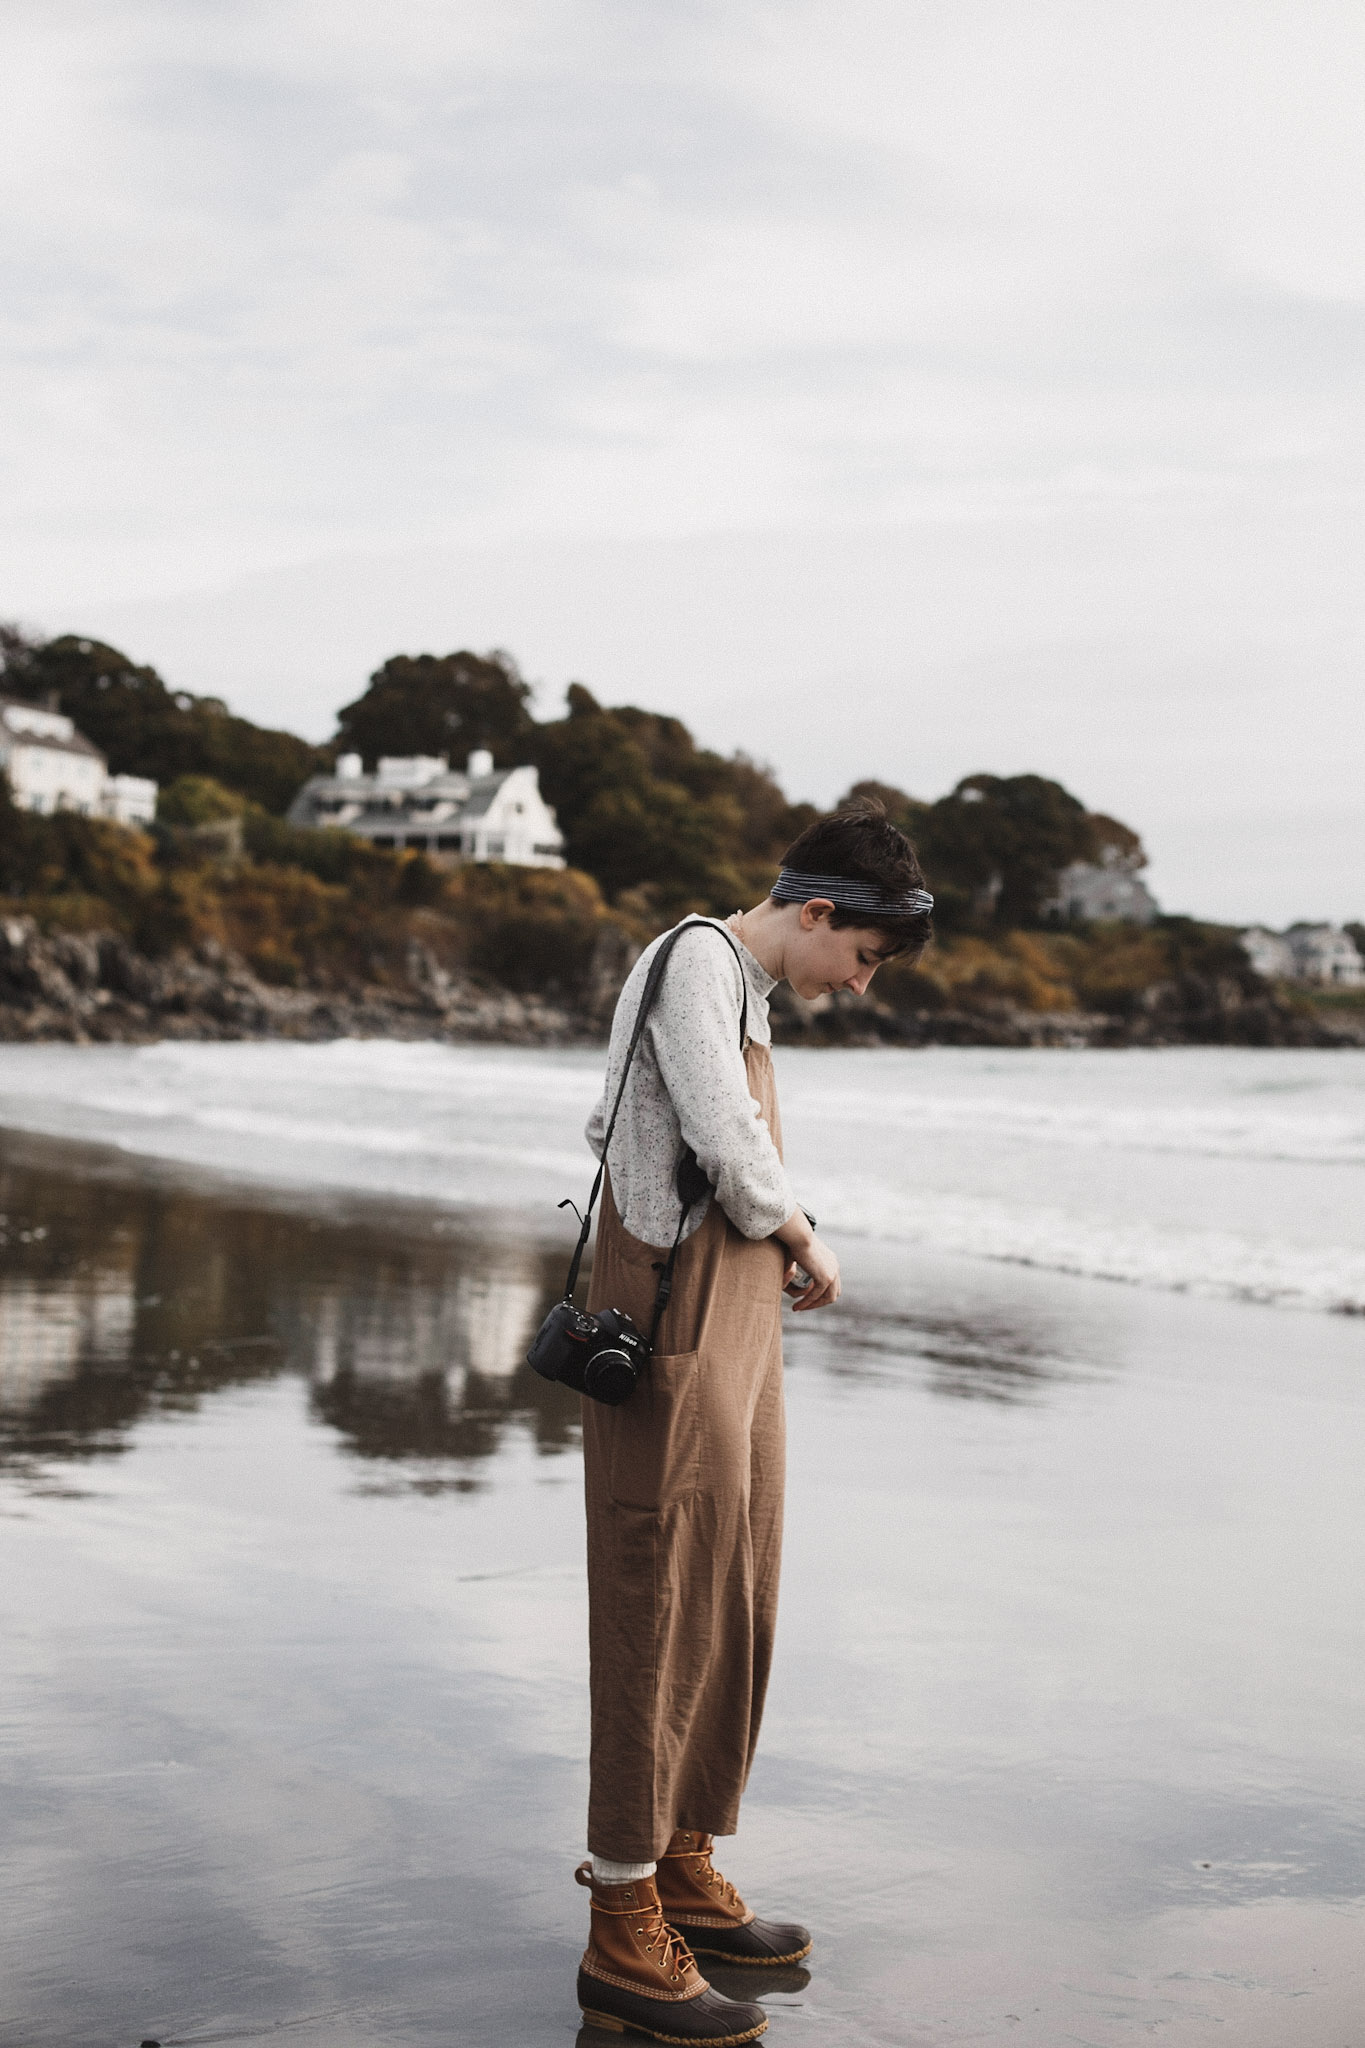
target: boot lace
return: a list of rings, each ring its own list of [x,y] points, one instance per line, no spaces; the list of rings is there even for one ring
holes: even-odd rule
[[[717,1892],[719,1903],[724,1906],[741,1912],[745,1911],[744,1902],[731,1882],[715,1869],[711,1861],[711,1851],[697,1851],[693,1874],[705,1883],[708,1888]]]
[[[674,1982],[680,1982],[688,1969],[694,1967],[694,1958],[686,1942],[665,1920],[662,1907],[658,1906],[652,1914],[640,1914],[644,1924],[635,1928],[636,1935],[643,1941],[646,1955],[653,1956],[657,1950],[657,1967]]]

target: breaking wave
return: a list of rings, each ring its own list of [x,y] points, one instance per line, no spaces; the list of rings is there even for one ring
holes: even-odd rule
[[[1010,1261],[1065,1273],[1312,1310],[1365,1313],[1365,1053],[1305,1051],[1030,1052],[939,1051],[778,1053],[792,1179],[828,1230],[892,1240],[914,1250]],[[581,1131],[601,1078],[599,1053],[342,1040],[332,1045],[165,1045],[148,1048],[39,1046],[0,1049],[0,1123],[262,1179],[467,1205],[533,1208],[547,1219],[560,1195],[582,1196],[592,1167]]]

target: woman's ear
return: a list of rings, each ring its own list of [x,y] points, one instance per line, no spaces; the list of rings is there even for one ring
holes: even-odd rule
[[[815,929],[817,925],[827,921],[832,914],[835,906],[831,900],[817,898],[808,900],[801,905],[800,914],[801,929],[808,931]]]

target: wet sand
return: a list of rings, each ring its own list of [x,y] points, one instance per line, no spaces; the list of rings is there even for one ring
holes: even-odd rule
[[[553,2044],[573,2038],[586,1728],[585,1621],[576,1405],[515,1364],[562,1271],[557,1249],[509,1217],[456,1216],[414,1203],[272,1193],[69,1144],[0,1136],[0,1584],[5,2048],[284,2038],[302,2044]],[[840,1309],[788,1325],[791,1500],[779,1665],[742,1833],[720,1860],[755,1900],[811,1921],[811,1969],[765,1985],[775,2044],[1234,2042],[1247,2048],[1354,2048],[1363,2018],[1365,1322],[1164,1294],[848,1240]]]

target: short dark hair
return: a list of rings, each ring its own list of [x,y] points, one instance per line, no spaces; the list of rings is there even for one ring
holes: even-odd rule
[[[881,802],[867,796],[809,825],[782,855],[782,865],[800,873],[847,877],[872,884],[893,897],[926,887],[913,845],[890,820]],[[829,918],[832,928],[856,927],[874,929],[893,942],[884,957],[921,953],[933,935],[931,913],[924,911],[905,916],[888,916],[836,907]]]

